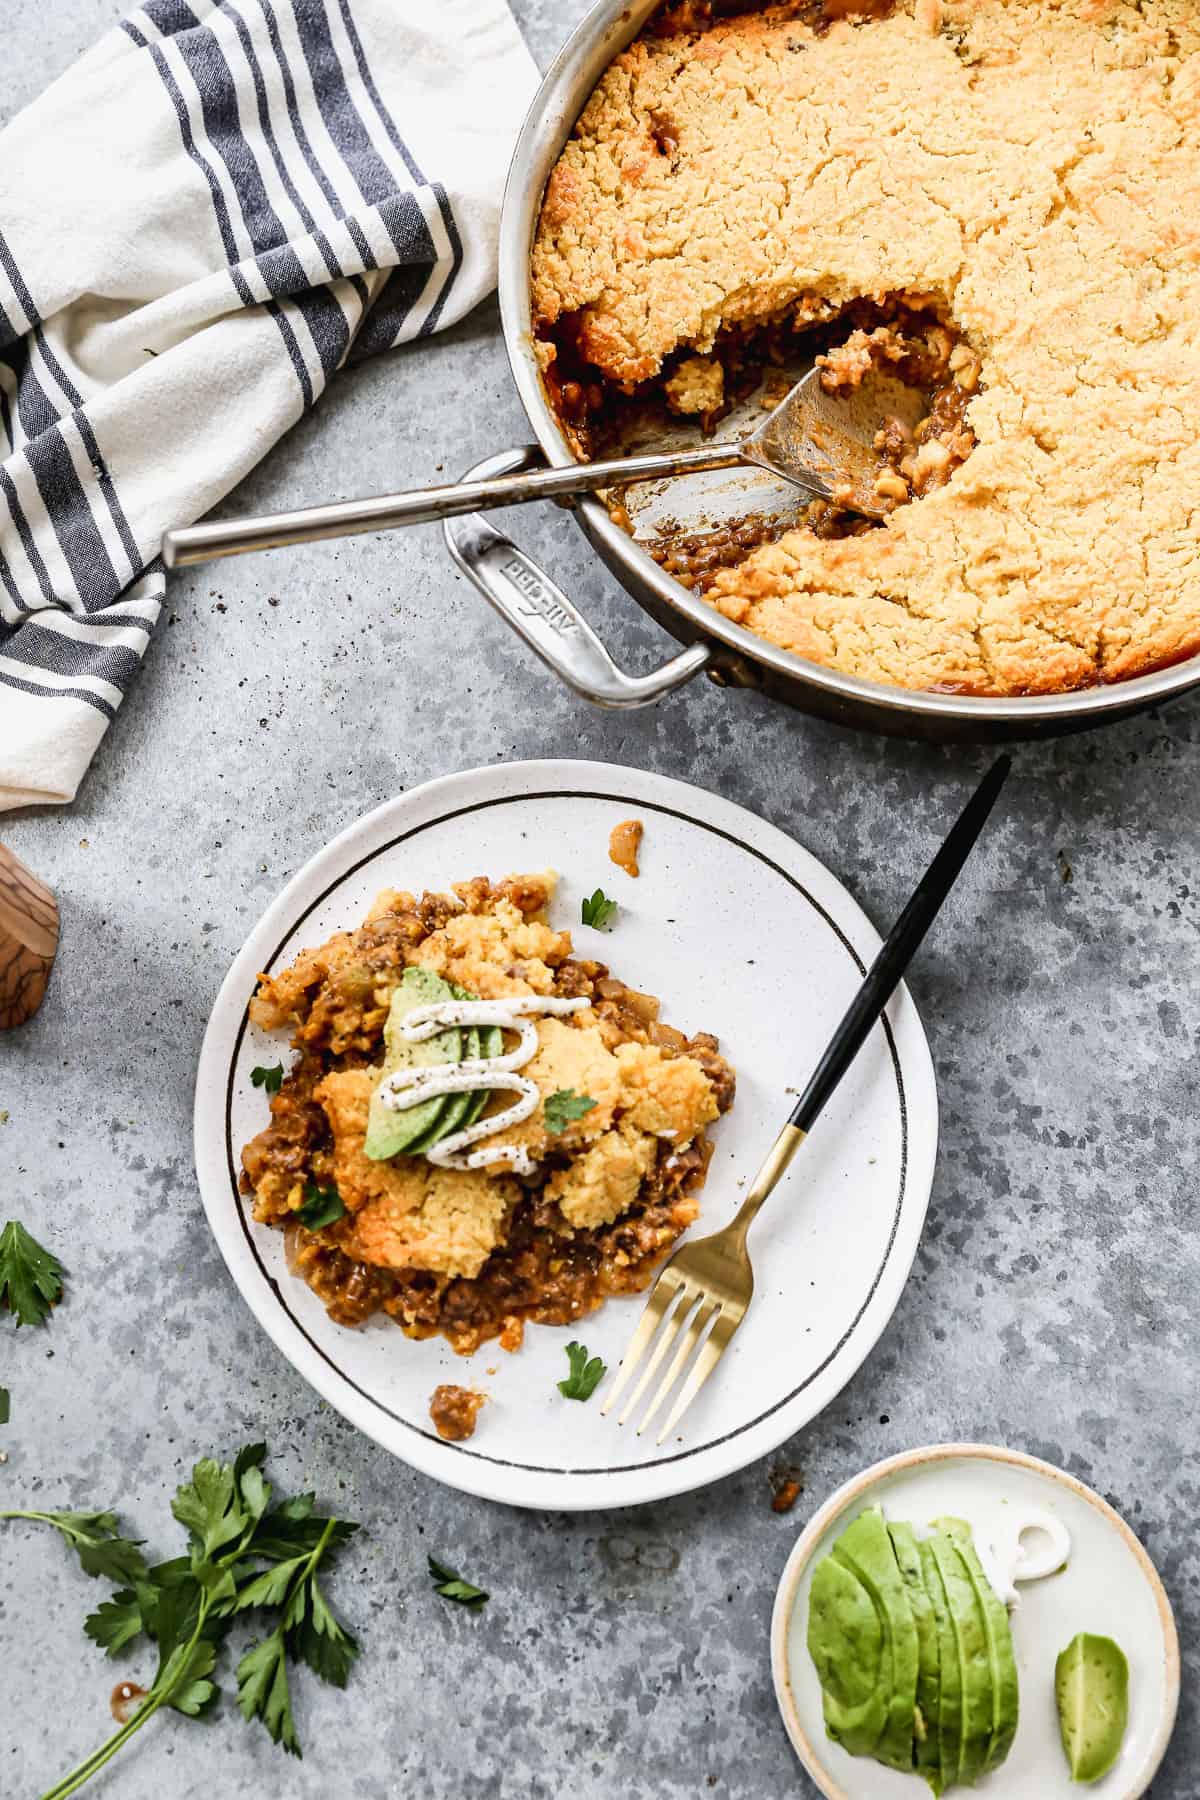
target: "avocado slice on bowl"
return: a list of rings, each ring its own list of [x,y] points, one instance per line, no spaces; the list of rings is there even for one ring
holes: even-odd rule
[[[940,1662],[938,1629],[932,1603],[924,1583],[919,1546],[910,1523],[896,1522],[887,1526],[899,1570],[906,1587],[917,1635],[918,1659],[914,1729],[914,1758],[916,1770],[926,1778],[936,1796],[941,1793],[938,1723],[940,1691]]]
[[[887,1721],[873,1752],[877,1760],[901,1771],[912,1772],[914,1758],[916,1691],[919,1662],[918,1637],[908,1593],[881,1510],[873,1506],[859,1515],[833,1545],[832,1557],[856,1575],[871,1596],[881,1620],[885,1648],[884,1663],[890,1670]]]
[[[1060,1654],[1055,1665],[1055,1694],[1063,1746],[1073,1782],[1094,1782],[1106,1774],[1117,1760],[1128,1721],[1128,1664],[1124,1653],[1110,1637],[1080,1632]]]
[[[947,1594],[934,1553],[933,1540],[921,1540],[919,1546],[924,1584],[933,1609],[938,1642],[940,1682],[938,1700],[936,1739],[938,1754],[938,1791],[943,1790],[957,1780],[962,1740],[962,1672]]]
[[[939,1529],[928,1542],[947,1612],[952,1656],[956,1659],[959,1682],[959,1727],[957,1737],[957,1765],[953,1768],[949,1744],[942,1745],[942,1769],[949,1779],[970,1785],[983,1772],[992,1735],[993,1705],[992,1671],[982,1610],[953,1540]],[[939,1620],[942,1648],[943,1695],[946,1690],[946,1639]]]
[[[458,997],[452,986],[430,970],[410,966],[393,994],[384,1031],[385,1057],[379,1081],[401,1068],[428,1067],[459,1061],[462,1053],[462,1032],[454,1026],[423,1042],[410,1042],[399,1032],[404,1019],[418,1008]],[[438,1096],[398,1112],[383,1106],[377,1086],[371,1097],[364,1151],[369,1160],[383,1161],[405,1152],[416,1154],[421,1140],[434,1141],[427,1135],[443,1121],[447,1099],[458,1100],[458,1096]]]
[[[946,1518],[934,1522],[953,1542],[972,1586],[983,1618],[992,1678],[992,1729],[983,1767],[985,1772],[1000,1766],[1008,1756],[1017,1730],[1019,1715],[1019,1684],[1008,1609],[991,1586],[975,1546],[970,1525],[962,1519]]]
[[[872,1755],[888,1721],[890,1694],[890,1658],[887,1654],[882,1621],[872,1597],[852,1569],[847,1568],[830,1553],[814,1569],[810,1591],[807,1636],[807,1646],[822,1687],[823,1711],[827,1735],[853,1755]]]

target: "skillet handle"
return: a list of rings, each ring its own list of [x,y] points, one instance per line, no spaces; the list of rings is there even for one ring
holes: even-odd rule
[[[713,650],[701,644],[690,646],[650,675],[634,677],[622,672],[574,604],[538,565],[479,513],[445,520],[443,530],[452,558],[494,608],[539,657],[575,693],[601,707],[624,710],[652,704],[713,664]],[[496,454],[470,469],[463,479],[472,480],[518,472],[542,462],[541,451],[532,445]]]

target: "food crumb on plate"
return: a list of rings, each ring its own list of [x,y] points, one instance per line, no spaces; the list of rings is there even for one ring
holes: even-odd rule
[[[434,1391],[430,1400],[429,1412],[439,1436],[444,1440],[452,1442],[464,1441],[474,1434],[479,1411],[485,1403],[486,1395],[451,1384],[440,1384]]]
[[[609,856],[611,861],[632,877],[637,878],[640,872],[638,858],[644,831],[644,823],[638,819],[623,820],[611,830],[609,842]]]

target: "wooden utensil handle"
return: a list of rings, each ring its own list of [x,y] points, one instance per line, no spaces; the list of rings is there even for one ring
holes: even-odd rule
[[[5,847],[0,844],[0,1030],[18,1026],[36,1013],[44,997],[59,940],[59,911],[52,892]]]

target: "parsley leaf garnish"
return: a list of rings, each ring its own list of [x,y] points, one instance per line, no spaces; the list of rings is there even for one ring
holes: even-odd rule
[[[19,1222],[9,1221],[0,1234],[0,1304],[6,1302],[15,1316],[17,1325],[45,1323],[51,1307],[61,1297],[63,1269],[57,1259],[34,1239]]]
[[[102,1601],[97,1609],[86,1618],[84,1625],[85,1634],[110,1655],[115,1655],[123,1646],[141,1633],[144,1628],[141,1606],[135,1588],[118,1590],[110,1600]]]
[[[250,1079],[254,1087],[262,1087],[268,1095],[273,1096],[279,1093],[284,1077],[282,1062],[271,1067],[257,1066],[252,1069]]]
[[[10,1420],[11,1399],[9,1389],[0,1386],[0,1425],[7,1425]]]
[[[0,1513],[0,1518],[21,1518],[49,1524],[56,1528],[70,1547],[76,1551],[83,1571],[90,1576],[101,1576],[124,1585],[141,1579],[148,1573],[139,1542],[120,1536],[117,1515],[109,1510],[99,1511],[17,1511]]]
[[[435,1585],[435,1592],[447,1599],[475,1609],[481,1608],[491,1598],[487,1592],[466,1581],[455,1572],[439,1562],[430,1555],[427,1560],[429,1574]]]
[[[553,1135],[560,1135],[571,1122],[585,1116],[598,1103],[589,1095],[577,1095],[573,1088],[557,1090],[546,1098],[544,1105],[544,1122],[546,1131]]]
[[[148,1568],[137,1544],[119,1537],[114,1513],[0,1513],[0,1518],[24,1518],[53,1524],[76,1549],[85,1570],[123,1584],[85,1620],[84,1633],[110,1656],[145,1637],[157,1645],[158,1665],[152,1686],[127,1724],[51,1789],[45,1800],[66,1800],[163,1706],[192,1718],[208,1712],[220,1696],[214,1675],[237,1616],[254,1612],[271,1615],[266,1633],[248,1647],[237,1665],[238,1705],[247,1721],[259,1717],[271,1738],[297,1757],[301,1754],[291,1706],[289,1670],[304,1662],[322,1679],[343,1687],[359,1646],[331,1610],[318,1581],[318,1569],[358,1528],[352,1522],[316,1515],[311,1493],[276,1502],[262,1471],[265,1445],[247,1445],[229,1465],[203,1458],[176,1492],[171,1509],[188,1534],[187,1554]]]
[[[314,1232],[337,1221],[345,1215],[346,1209],[336,1187],[323,1188],[313,1183],[307,1183],[304,1191],[305,1197],[295,1216],[307,1230]]]
[[[591,896],[583,899],[581,909],[581,920],[584,925],[598,929],[608,924],[618,910],[618,902],[606,896],[599,886]]]
[[[586,1402],[592,1395],[607,1371],[607,1365],[598,1357],[589,1358],[586,1347],[575,1340],[565,1346],[570,1368],[569,1376],[557,1384],[559,1392],[566,1398]]]

